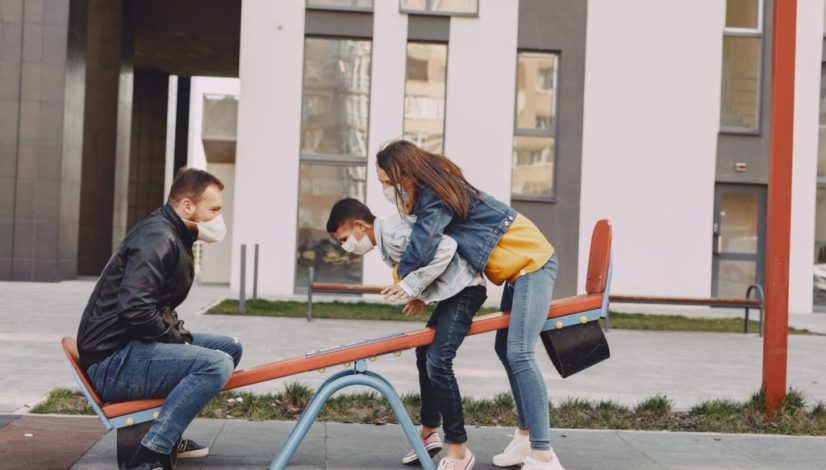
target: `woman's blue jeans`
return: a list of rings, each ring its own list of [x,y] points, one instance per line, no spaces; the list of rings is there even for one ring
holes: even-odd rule
[[[501,306],[502,311],[510,310],[511,314],[509,328],[497,331],[495,343],[495,350],[506,370],[517,409],[519,429],[528,430],[530,435],[531,448],[537,450],[546,450],[550,448],[550,432],[549,407],[546,387],[534,353],[537,340],[547,319],[558,269],[558,258],[555,253],[548,262],[539,270],[519,277],[514,284],[507,284],[504,291]]]

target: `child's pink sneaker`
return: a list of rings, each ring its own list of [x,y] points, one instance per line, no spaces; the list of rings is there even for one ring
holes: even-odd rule
[[[442,441],[437,431],[434,431],[425,438],[422,441],[431,458],[440,452],[443,447]],[[419,460],[418,456],[414,450],[412,450],[402,458],[402,463],[406,465],[412,465],[419,464]]]
[[[465,447],[465,456],[461,460],[448,457],[442,458],[439,464],[438,470],[471,470],[475,464],[475,458],[469,448]]]

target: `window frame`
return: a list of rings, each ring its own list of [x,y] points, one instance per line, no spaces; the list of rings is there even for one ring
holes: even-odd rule
[[[447,83],[449,71],[449,45],[447,41],[425,40],[415,40],[407,39],[405,46],[405,79],[404,90],[402,98],[402,136],[406,136],[405,128],[407,117],[405,116],[406,102],[408,95],[408,79],[407,75],[408,71],[408,47],[411,43],[416,44],[420,44],[441,45],[445,47],[445,54],[444,101],[442,125],[442,148],[440,153],[444,153],[446,146],[447,139],[446,130],[448,95],[448,90]]]
[[[765,20],[765,4],[766,0],[756,0],[758,4],[757,28],[727,27],[724,19],[723,40],[723,49],[725,46],[725,41],[726,37],[753,38],[759,39],[759,50],[757,80],[758,80],[757,91],[757,116],[756,127],[752,128],[732,126],[723,126],[721,122],[719,124],[719,134],[737,135],[758,136],[763,135],[763,97],[765,54],[764,42]],[[721,77],[721,99],[720,120],[722,120],[722,99],[723,95],[722,76]],[[723,62],[725,57],[721,62],[721,74]]]
[[[372,88],[373,84],[372,77],[374,55],[373,40],[362,37],[346,36],[310,35],[305,35],[304,40],[304,49],[303,54],[301,82],[301,107],[299,148],[298,153],[300,162],[315,163],[331,163],[342,162],[350,164],[355,164],[360,163],[367,164],[369,157],[369,141],[372,117],[370,113],[370,106],[372,102]],[[368,111],[365,140],[367,147],[364,157],[349,155],[325,154],[304,154],[304,128],[303,128],[305,116],[304,103],[305,94],[306,60],[306,43],[307,39],[342,40],[367,41],[371,43],[370,57],[370,65],[368,73],[370,80],[367,93],[368,101]]]
[[[480,0],[476,0],[476,12],[474,13],[461,12],[439,11],[416,10],[414,9],[404,8],[402,5],[403,0],[399,0],[399,13],[402,14],[427,16],[454,17],[477,18],[479,17],[480,4]]]
[[[816,168],[815,175],[815,211],[814,215],[815,227],[814,234],[815,248],[815,252],[812,260],[813,266],[818,264],[817,241],[817,227],[818,215],[817,211],[818,205],[818,196],[817,192],[820,190],[826,190],[826,175],[818,175]],[[821,84],[820,93],[821,103],[819,107],[822,111],[823,107],[823,101],[826,96],[823,87],[823,82],[826,82],[826,61],[821,61]],[[826,304],[821,303],[817,303],[817,299],[815,295],[818,291],[813,282],[812,288],[813,296],[813,308],[816,313],[826,312]],[[817,164],[820,165],[820,151],[822,146],[826,145],[823,139],[818,138],[818,159]],[[826,123],[821,123],[821,119],[819,115],[818,122],[818,134],[820,134],[820,129],[826,127]]]
[[[817,167],[815,172],[816,182],[816,187],[826,189],[826,174],[822,175],[823,176],[817,174]],[[821,81],[826,81],[826,60],[821,62]],[[821,128],[826,128],[826,123],[821,124],[819,114],[818,119],[818,128],[819,134]],[[821,88],[820,92],[822,93],[821,99],[820,101],[823,102],[826,97],[826,93],[823,93],[823,84],[821,83]],[[820,142],[820,139],[818,139],[818,153],[819,153],[821,145],[826,145],[826,142]],[[820,165],[820,157],[818,154],[817,164]]]
[[[294,237],[294,246],[295,254],[298,255],[301,225],[300,216],[301,184],[301,165],[350,166],[363,166],[366,172],[370,172],[367,167],[369,158],[369,142],[372,118],[371,109],[373,85],[373,63],[375,51],[373,38],[341,35],[329,35],[305,34],[302,55],[301,94],[301,108],[299,128],[300,136],[299,140],[298,157],[299,168],[297,174],[295,218],[296,223]],[[368,41],[370,45],[370,64],[368,72],[370,82],[368,86],[368,102],[367,131],[365,135],[366,153],[363,157],[350,155],[312,154],[304,154],[304,121],[305,115],[304,108],[306,67],[307,63],[306,56],[306,41],[309,39]],[[293,284],[293,292],[297,294],[306,293],[308,288],[300,286],[296,281],[299,275],[298,271],[300,261],[297,255],[292,264],[294,269]],[[359,280],[356,285],[364,281],[364,264],[362,264]],[[369,178],[364,181],[365,189],[365,196],[369,183]]]
[[[559,97],[561,60],[562,52],[558,50],[517,49],[515,69],[515,77],[513,117],[513,132],[511,145],[510,165],[513,169],[513,150],[514,140],[519,137],[553,138],[553,168],[550,194],[544,195],[533,195],[513,192],[513,170],[511,170],[510,183],[511,201],[556,203],[559,199],[557,195],[559,142],[558,134],[559,118]],[[552,106],[552,122],[549,129],[519,129],[518,123],[519,65],[521,54],[540,54],[554,56],[555,62],[553,82],[554,86],[551,92]]]
[[[296,222],[294,238],[294,251],[296,255],[299,255],[300,235],[301,228],[300,221],[301,197],[301,169],[302,165],[317,166],[340,166],[345,167],[359,165],[340,161],[331,164],[326,162],[318,161],[309,161],[299,160],[298,176],[295,212]],[[298,271],[300,260],[298,256],[296,256],[293,262],[294,273],[293,278],[293,292],[298,295],[306,294],[310,286],[299,286],[297,282],[299,275]],[[361,273],[360,271],[359,280],[354,285],[362,284],[364,280],[364,265],[362,260]],[[366,196],[367,186],[369,183],[369,178],[365,178],[365,198]],[[366,176],[369,172],[364,162]],[[315,273],[314,277],[316,277],[319,273]]]
[[[349,7],[345,6],[325,5],[311,5],[310,2],[312,0],[305,0],[305,8],[308,10],[331,11],[355,12],[364,13],[373,13],[375,6],[375,0],[370,0],[370,7]]]

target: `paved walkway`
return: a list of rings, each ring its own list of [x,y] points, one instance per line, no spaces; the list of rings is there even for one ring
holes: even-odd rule
[[[770,470],[810,470],[824,468],[823,457],[826,453],[826,438],[725,434],[577,430],[553,429],[552,444],[566,470]],[[115,467],[115,432],[110,432],[98,441],[103,428],[94,418],[61,418],[28,416],[0,430],[0,470],[65,470],[109,470]],[[290,469],[406,469],[399,461],[408,448],[401,429],[395,425],[381,426],[317,422],[291,462]],[[224,470],[262,469],[267,466],[292,427],[293,422],[254,422],[234,420],[196,420],[186,435],[212,447],[208,458],[182,461],[177,468],[183,470],[203,469]],[[477,457],[477,470],[492,470],[491,457],[506,445],[509,439],[505,428],[469,428],[469,445]],[[54,439],[61,433],[74,437],[70,439]],[[90,448],[89,437],[98,442]]]
[[[629,406],[658,392],[668,395],[679,409],[686,409],[702,400],[718,398],[746,399],[761,386],[762,340],[755,335],[651,332],[614,330],[607,334],[613,358],[588,370],[564,380],[558,376],[543,352],[539,352],[551,398],[555,402],[568,397],[616,400]],[[93,286],[93,281],[82,280],[51,284],[0,283],[0,358],[0,412],[21,412],[44,397],[50,388],[57,386],[75,386],[59,345],[61,336],[74,336],[82,309]],[[226,287],[198,285],[178,311],[192,331],[221,332],[239,337],[246,346],[241,368],[299,355],[314,349],[415,328],[415,323],[319,320],[308,324],[304,319],[210,316],[197,313],[211,304],[229,296]],[[508,390],[504,372],[493,351],[493,334],[468,337],[456,361],[457,377],[465,395],[488,397]],[[826,337],[808,336],[791,336],[789,342],[789,385],[801,390],[812,400],[826,400],[826,371],[822,359],[826,353]],[[400,393],[419,391],[413,355],[408,350],[401,357],[385,356],[369,366],[388,378]],[[316,388],[332,371],[328,370],[326,375],[312,372],[251,387],[257,391],[281,391],[286,382],[299,381]],[[826,315],[806,315],[808,321],[816,326],[822,323],[826,332]]]

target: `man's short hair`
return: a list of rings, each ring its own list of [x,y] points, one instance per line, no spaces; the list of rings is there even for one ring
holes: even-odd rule
[[[191,199],[195,204],[199,201],[202,195],[207,188],[212,185],[216,186],[221,190],[225,189],[223,183],[215,176],[203,170],[185,167],[179,170],[175,177],[170,190],[168,202],[172,204],[177,203],[186,198]]]
[[[327,225],[327,232],[334,233],[345,223],[356,220],[360,220],[373,224],[375,217],[366,205],[354,198],[345,198],[335,203],[331,210]]]

